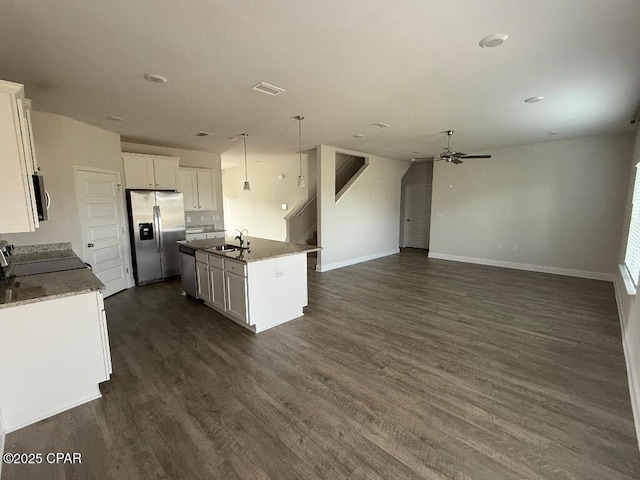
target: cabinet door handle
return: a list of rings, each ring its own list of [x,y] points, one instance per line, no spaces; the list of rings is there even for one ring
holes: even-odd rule
[[[94,246],[94,244],[92,243],[88,243],[87,246],[89,248],[93,248]]]

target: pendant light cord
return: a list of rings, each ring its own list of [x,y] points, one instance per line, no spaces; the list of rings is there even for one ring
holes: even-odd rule
[[[246,140],[246,134],[242,134],[243,138],[244,148],[244,153],[245,173],[245,182],[249,181],[248,180],[247,165],[247,159]]]
[[[299,160],[300,176],[302,176],[302,161],[301,142],[301,122],[304,117],[300,116],[298,117],[299,129]]]

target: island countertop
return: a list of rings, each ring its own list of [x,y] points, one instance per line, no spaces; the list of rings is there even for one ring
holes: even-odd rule
[[[312,252],[321,250],[321,247],[272,240],[255,237],[247,237],[250,244],[248,249],[225,252],[215,250],[215,246],[226,244],[239,245],[238,241],[234,237],[228,236],[224,238],[207,239],[188,241],[183,244],[197,250],[216,255],[226,258],[247,263],[285,256]]]

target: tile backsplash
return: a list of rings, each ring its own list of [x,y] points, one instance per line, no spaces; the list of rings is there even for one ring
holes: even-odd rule
[[[223,223],[219,213],[215,211],[186,211],[185,214],[185,224],[186,228],[195,226],[210,225],[215,225],[216,229],[217,228],[223,229]]]

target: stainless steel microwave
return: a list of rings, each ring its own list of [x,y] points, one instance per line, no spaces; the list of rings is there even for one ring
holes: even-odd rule
[[[40,221],[48,220],[48,209],[50,205],[50,198],[45,188],[43,176],[34,174],[33,177],[34,192],[35,196],[37,209],[38,219]]]

